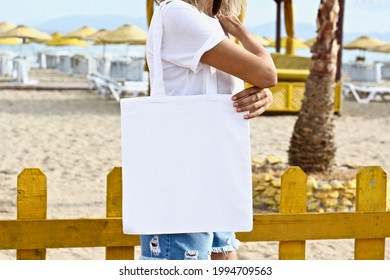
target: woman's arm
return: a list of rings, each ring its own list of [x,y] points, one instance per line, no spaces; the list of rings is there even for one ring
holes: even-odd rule
[[[234,106],[238,112],[248,112],[243,118],[250,119],[259,116],[269,108],[273,99],[271,91],[267,88],[276,86],[277,80],[276,68],[270,55],[265,49],[241,23],[236,17],[220,15],[218,17],[225,31],[234,36],[241,42],[244,48],[239,46],[228,39],[224,40],[207,52],[201,57],[201,62],[212,66],[220,70],[235,76],[255,86],[246,89],[238,93],[233,96]]]
[[[276,68],[270,55],[261,44],[259,44],[252,34],[248,31],[236,17],[220,15],[218,17],[225,31],[237,38],[242,43],[243,47],[239,46],[230,40],[228,39],[222,41],[210,50],[204,53],[201,59],[201,62],[207,64],[227,73],[235,76],[249,83],[262,89],[275,86],[277,82]]]

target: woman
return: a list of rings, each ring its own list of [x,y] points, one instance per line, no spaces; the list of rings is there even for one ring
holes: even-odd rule
[[[211,74],[204,71],[202,66],[206,64],[216,69],[218,93],[237,93],[232,96],[232,104],[238,112],[246,112],[243,117],[249,120],[262,114],[270,105],[273,97],[267,88],[274,86],[277,81],[275,66],[269,54],[255,39],[236,17],[239,12],[244,0],[165,0],[156,2],[162,5],[163,31],[161,52],[165,91],[168,95],[199,94],[203,93],[205,76]],[[141,259],[203,260],[210,259],[236,259],[235,251],[238,247],[239,241],[235,239],[235,234],[231,232],[210,232],[200,233],[141,235]],[[151,76],[153,81],[153,38],[149,35],[147,45],[147,58]],[[243,47],[237,45],[228,38],[229,34],[241,41]],[[242,80],[252,84],[251,88],[243,89]],[[153,20],[148,34],[154,33]],[[237,86],[238,78],[242,82]]]

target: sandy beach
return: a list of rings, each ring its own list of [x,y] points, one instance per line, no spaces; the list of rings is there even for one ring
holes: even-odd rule
[[[114,167],[121,165],[120,120],[119,103],[112,99],[105,99],[93,91],[32,91],[0,90],[0,129],[1,133],[0,146],[0,220],[16,218],[16,182],[18,174],[26,167],[38,167],[46,174],[48,187],[48,206],[47,219],[105,217],[106,174]],[[341,164],[377,165],[390,172],[390,101],[374,101],[369,104],[361,104],[345,100],[343,104],[341,115],[335,117],[335,131],[337,148],[336,163]],[[297,115],[266,115],[251,121],[252,145],[253,156],[261,158],[271,155],[286,159],[290,138]],[[353,259],[354,240],[325,240],[321,241],[307,241],[306,259]],[[278,249],[276,242],[263,242],[261,243],[243,243],[238,253],[239,259],[277,259]],[[47,259],[104,259],[104,248],[78,248],[76,249],[48,249]],[[0,259],[15,259],[15,251],[0,251]],[[390,243],[386,243],[386,259],[390,260]]]

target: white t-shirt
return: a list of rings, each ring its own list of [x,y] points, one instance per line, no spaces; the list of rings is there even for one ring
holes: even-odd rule
[[[223,40],[227,38],[218,20],[210,17],[186,2],[180,1],[173,1],[162,6],[163,26],[163,32],[161,52],[164,85],[166,94],[172,96],[205,94],[205,89],[206,75],[216,75],[217,90],[219,94],[229,94],[236,93],[243,89],[243,82],[231,75],[213,68],[211,72],[209,67],[204,65],[200,62],[201,56],[206,52],[214,47]],[[153,84],[154,73],[153,56],[153,24],[149,28],[148,38],[146,46],[146,52],[149,69],[151,76],[151,84]]]

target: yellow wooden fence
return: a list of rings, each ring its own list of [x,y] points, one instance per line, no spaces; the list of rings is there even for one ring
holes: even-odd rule
[[[387,174],[379,167],[364,167],[357,173],[356,212],[310,213],[306,213],[306,188],[307,176],[299,167],[289,167],[282,176],[280,213],[254,214],[254,229],[248,233],[237,233],[238,238],[244,242],[279,241],[279,259],[305,259],[305,240],[336,239],[355,239],[355,259],[384,259],[385,253],[385,238],[390,237],[390,212],[386,211],[386,188]],[[47,192],[46,187],[46,176],[38,169],[26,169],[18,176],[17,191],[17,220],[0,220],[0,250],[17,250],[17,259],[45,259],[47,248],[106,247],[106,259],[134,259],[134,248],[139,245],[139,236],[123,235],[122,230],[122,198],[121,184],[122,180],[121,168],[116,167],[107,175],[107,218],[75,219],[46,219]]]

